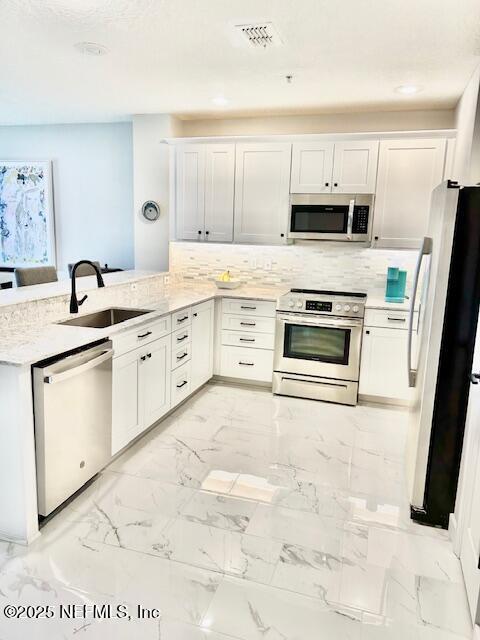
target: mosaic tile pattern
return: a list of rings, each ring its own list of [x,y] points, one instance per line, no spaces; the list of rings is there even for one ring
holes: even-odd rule
[[[181,274],[185,280],[213,280],[220,273],[228,269],[245,283],[257,286],[262,285],[283,285],[297,287],[316,287],[337,290],[384,291],[385,279],[388,265],[398,265],[407,270],[407,290],[411,287],[417,252],[411,251],[378,250],[352,246],[348,244],[310,243],[298,243],[286,246],[236,245],[228,244],[185,242],[171,242],[170,247],[170,271],[174,274]]]

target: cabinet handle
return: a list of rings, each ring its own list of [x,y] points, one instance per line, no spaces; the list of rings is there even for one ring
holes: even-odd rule
[[[147,337],[152,334],[152,331],[147,331],[146,333],[137,335],[138,340],[139,339],[142,339],[146,337]]]
[[[180,342],[188,338],[188,334],[186,334],[181,337],[177,337],[177,341],[181,341]]]
[[[254,366],[254,363],[248,362],[239,361],[238,364],[244,366]]]
[[[251,323],[253,322],[245,322],[241,321],[240,324],[240,325],[245,326],[256,326],[256,324],[255,322]]]
[[[207,231],[209,230],[205,231],[205,234],[208,236],[209,235],[209,231]]]
[[[325,182],[325,187],[328,187],[329,186],[329,182]]]
[[[334,187],[338,187],[338,183],[336,181],[333,185]]]
[[[241,305],[241,309],[252,310],[256,310],[256,306],[251,306]]]
[[[197,317],[198,315],[198,313],[193,313],[193,317]]]
[[[250,338],[244,338],[240,337],[239,340],[239,341],[248,342],[255,342],[255,339],[254,338],[248,339]]]
[[[181,360],[187,356],[188,354],[189,353],[185,352],[180,356],[177,355],[177,361]]]
[[[180,384],[178,385],[179,384],[175,385],[178,387],[176,388],[181,388],[187,384],[189,382],[185,380]]]
[[[186,316],[185,316],[181,318],[177,318],[177,323],[180,323],[188,319],[188,315]]]
[[[145,361],[147,356],[145,355],[140,358],[141,361]]]
[[[198,230],[198,235],[201,235],[202,233],[202,231],[200,230]]]
[[[280,236],[281,237],[283,238],[285,235],[284,233],[281,233]]]
[[[365,333],[367,334],[365,335],[370,335],[370,331],[368,330],[367,329]]]
[[[392,321],[402,322],[403,323],[407,321],[405,320],[407,319],[403,318],[387,317],[387,320]]]
[[[147,357],[149,360],[152,356],[152,355],[150,352],[148,355],[147,353]]]

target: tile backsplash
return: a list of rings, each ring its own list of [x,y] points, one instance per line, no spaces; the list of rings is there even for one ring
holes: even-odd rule
[[[383,293],[385,288],[387,266],[399,266],[407,270],[407,289],[410,290],[417,256],[417,251],[384,250],[364,248],[348,244],[317,242],[305,242],[284,246],[244,245],[188,242],[170,242],[170,272],[188,281],[203,280],[212,280],[228,268],[232,275],[251,285],[284,285],[294,287],[365,291]]]

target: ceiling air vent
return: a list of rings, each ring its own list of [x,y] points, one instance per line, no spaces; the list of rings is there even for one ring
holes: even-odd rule
[[[251,46],[255,48],[265,48],[274,46],[278,46],[282,42],[272,22],[264,22],[262,23],[241,25],[237,25],[236,28],[242,35],[244,39],[248,41]]]

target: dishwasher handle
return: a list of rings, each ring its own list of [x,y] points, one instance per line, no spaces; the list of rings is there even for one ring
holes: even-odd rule
[[[54,374],[48,374],[44,376],[44,383],[49,384],[55,384],[71,378],[81,374],[100,365],[113,357],[113,349],[109,349],[104,351],[99,355],[79,365],[65,371]]]

